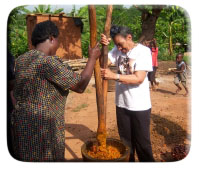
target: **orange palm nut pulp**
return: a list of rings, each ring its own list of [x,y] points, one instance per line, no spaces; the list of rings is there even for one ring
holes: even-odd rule
[[[121,154],[119,150],[115,147],[110,145],[106,145],[106,134],[102,133],[100,135],[99,133],[97,137],[98,145],[93,145],[90,149],[89,151],[88,149],[88,155],[93,158],[98,159],[106,160],[110,160],[118,158],[122,157],[121,156]]]

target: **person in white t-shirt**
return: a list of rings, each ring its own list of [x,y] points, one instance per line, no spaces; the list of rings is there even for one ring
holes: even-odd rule
[[[151,145],[150,136],[150,123],[151,105],[149,85],[147,73],[153,70],[152,67],[152,58],[150,49],[140,44],[135,43],[133,40],[133,36],[131,31],[128,27],[120,26],[112,26],[110,32],[111,37],[114,42],[115,46],[108,54],[108,65],[113,64],[117,65],[117,73],[113,73],[110,69],[101,69],[101,73],[102,77],[108,80],[116,80],[116,99],[115,97],[117,122],[120,139],[129,146],[131,150],[130,155],[129,161],[135,161],[135,150],[137,154],[139,161],[144,162],[149,162],[154,161]],[[109,39],[103,34],[101,34],[101,44],[108,45],[111,39]]]

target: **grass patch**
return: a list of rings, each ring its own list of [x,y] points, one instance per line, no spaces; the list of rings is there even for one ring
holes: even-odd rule
[[[88,104],[84,103],[78,106],[71,111],[75,112],[78,112],[82,109],[88,107]]]
[[[86,89],[85,93],[92,93],[90,89]]]

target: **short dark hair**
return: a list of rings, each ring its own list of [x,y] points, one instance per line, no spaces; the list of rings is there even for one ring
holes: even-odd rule
[[[184,55],[183,53],[179,53],[175,56],[178,57],[180,55],[181,55],[183,59]]]
[[[47,39],[50,39],[48,38],[52,36],[56,38],[57,38],[59,34],[59,31],[57,27],[54,22],[53,22],[49,20],[43,22],[41,22],[36,25],[32,33],[31,39],[32,43],[33,46],[37,46],[36,45],[43,42]]]
[[[133,36],[132,32],[128,27],[122,26],[113,25],[110,30],[110,35],[112,38],[113,40],[115,36],[119,34],[120,35],[124,37],[125,39],[129,33],[133,38]]]
[[[155,47],[153,48],[157,48],[157,45],[155,40],[151,40],[149,44],[150,44],[150,48]]]

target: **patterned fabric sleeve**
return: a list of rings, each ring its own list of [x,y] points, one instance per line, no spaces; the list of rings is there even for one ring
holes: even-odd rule
[[[75,86],[81,79],[81,75],[77,73],[74,72],[68,65],[64,65],[62,61],[56,56],[48,56],[46,59],[46,64],[45,77],[50,81],[54,83],[64,90],[67,90],[73,86]]]

